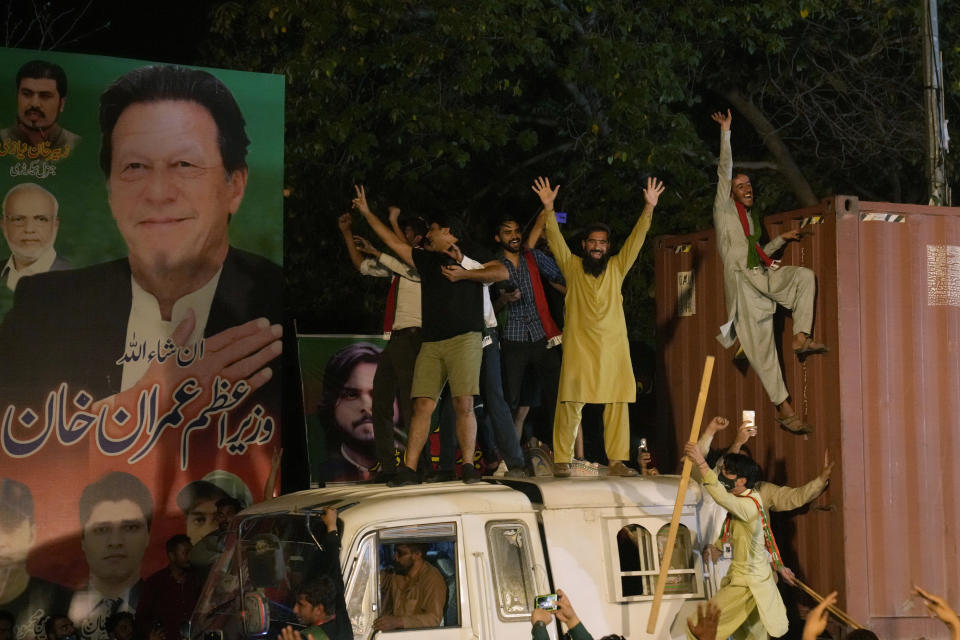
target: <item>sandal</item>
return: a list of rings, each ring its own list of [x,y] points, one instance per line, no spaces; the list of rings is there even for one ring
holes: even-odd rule
[[[782,429],[796,435],[805,435],[813,432],[813,427],[802,421],[798,415],[795,414],[784,418],[777,417],[776,420]]]
[[[807,356],[826,353],[830,350],[829,348],[823,344],[815,342],[810,336],[806,336],[804,342],[801,347],[793,349],[796,355],[802,362]]]

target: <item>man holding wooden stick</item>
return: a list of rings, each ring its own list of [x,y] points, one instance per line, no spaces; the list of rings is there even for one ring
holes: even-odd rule
[[[768,551],[782,577],[789,583],[793,582],[793,572],[783,565],[759,496],[753,489],[761,471],[753,460],[740,454],[728,454],[719,475],[708,466],[696,441],[685,444],[685,453],[701,477],[702,487],[717,503],[728,511],[722,540],[732,542],[733,561],[720,589],[711,601],[721,612],[717,633],[717,638],[726,638],[737,632],[736,637],[763,638],[767,635],[778,638],[789,630],[786,610],[777,588],[767,555]]]

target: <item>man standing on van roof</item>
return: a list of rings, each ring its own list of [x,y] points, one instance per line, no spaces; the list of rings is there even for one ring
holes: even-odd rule
[[[728,454],[719,475],[708,466],[696,442],[685,444],[685,453],[700,476],[703,489],[721,506],[728,511],[722,541],[730,540],[733,548],[733,560],[722,586],[711,601],[721,612],[717,633],[717,638],[726,638],[742,627],[744,637],[782,636],[789,630],[786,610],[778,590],[768,556],[768,551],[784,580],[792,584],[793,572],[783,564],[764,511],[762,500],[753,488],[760,474],[759,468],[753,460],[741,454]],[[688,631],[688,639],[694,636]]]
[[[813,319],[813,304],[816,291],[815,276],[809,268],[791,266],[779,267],[768,257],[784,246],[788,240],[800,240],[799,231],[795,229],[781,234],[762,247],[759,243],[764,228],[752,211],[754,196],[749,176],[742,173],[732,176],[731,128],[732,115],[728,109],[726,115],[716,111],[711,118],[721,126],[721,147],[718,165],[718,184],[713,211],[717,246],[724,267],[724,286],[728,321],[716,338],[728,349],[738,337],[743,351],[777,409],[777,420],[783,429],[798,435],[811,432],[813,428],[796,415],[788,399],[789,394],[784,383],[773,335],[773,315],[778,304],[792,310],[794,331],[793,350],[800,360],[809,355],[824,353],[829,349],[811,338]]]
[[[665,186],[655,178],[649,178],[644,193],[645,207],[619,253],[609,257],[609,228],[603,224],[592,224],[583,243],[584,258],[573,256],[559,228],[553,206],[560,186],[552,189],[548,179],[538,177],[532,188],[544,205],[537,224],[544,224],[548,242],[567,284],[563,355],[554,430],[555,477],[569,477],[576,433],[584,403],[604,404],[604,437],[609,466],[608,474],[614,476],[637,476],[637,472],[623,464],[629,457],[629,425],[628,404],[636,400],[636,385],[630,358],[621,289],[625,276],[637,258],[652,220],[652,213]]]

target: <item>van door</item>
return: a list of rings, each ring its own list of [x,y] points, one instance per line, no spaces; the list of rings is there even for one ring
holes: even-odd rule
[[[464,549],[463,528],[459,518],[446,518],[441,521],[408,522],[400,526],[371,527],[358,534],[352,544],[344,569],[346,602],[356,640],[374,638],[444,640],[469,640],[479,638],[474,628],[466,584],[468,556]],[[409,573],[415,565],[415,576]]]
[[[536,596],[547,593],[551,590],[536,520],[533,514],[499,514],[463,515],[463,520],[470,605],[478,619],[474,625],[483,640],[529,640],[531,633],[530,618]],[[556,624],[548,627],[551,639],[557,637]]]

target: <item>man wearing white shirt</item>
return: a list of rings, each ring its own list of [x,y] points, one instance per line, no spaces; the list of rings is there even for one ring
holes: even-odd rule
[[[381,355],[374,378],[372,405],[376,453],[381,468],[374,478],[374,482],[386,482],[395,475],[397,466],[396,455],[394,408],[395,400],[399,405],[400,423],[407,434],[413,410],[410,394],[415,363],[422,341],[422,333],[420,277],[416,269],[391,255],[377,250],[364,237],[353,235],[351,214],[345,212],[337,221],[353,265],[363,275],[375,277],[392,278],[384,319],[384,339],[389,340]],[[405,241],[411,246],[418,246],[426,232],[424,222],[414,219],[399,221],[399,209],[391,207],[390,219],[402,233]]]
[[[0,228],[11,251],[11,255],[0,269],[0,278],[11,291],[15,291],[17,283],[22,277],[54,270],[71,269],[70,263],[57,256],[53,246],[56,239],[59,226],[58,203],[53,194],[37,184],[21,183],[11,188],[3,198]]]

